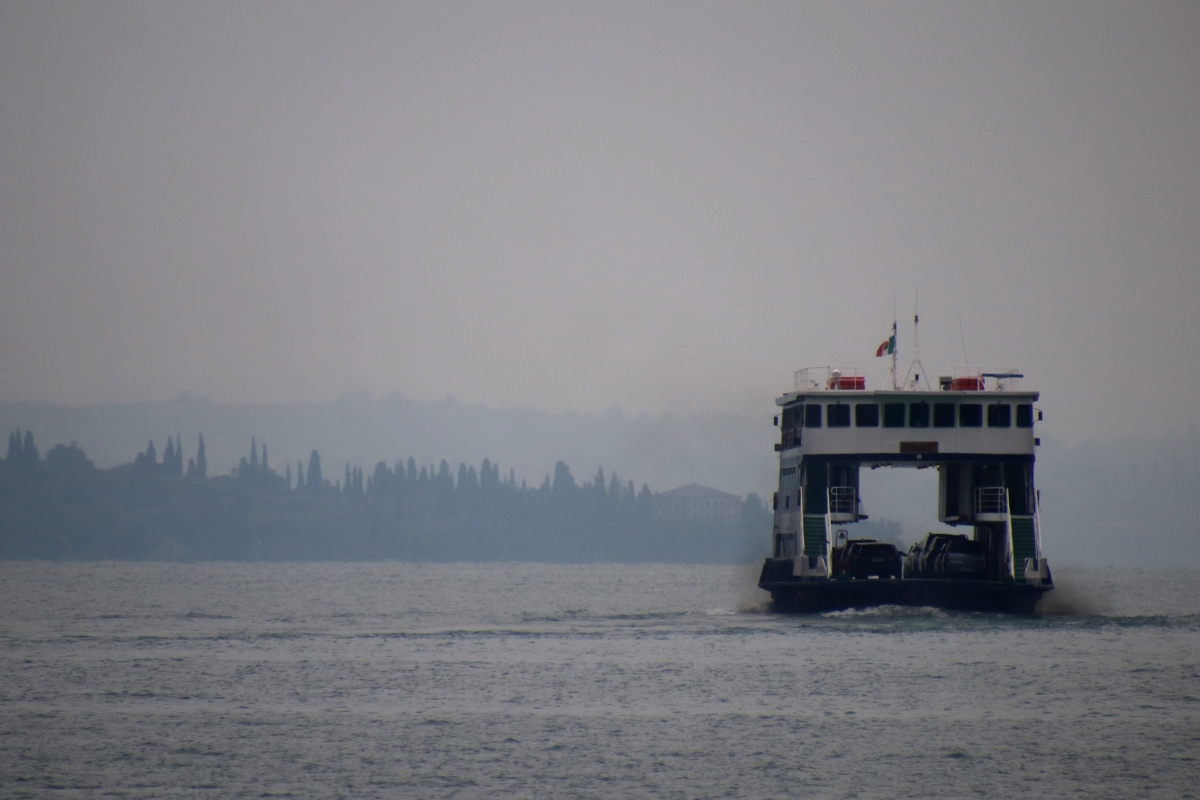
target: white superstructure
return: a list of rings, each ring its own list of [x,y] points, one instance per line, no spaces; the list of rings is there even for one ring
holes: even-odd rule
[[[990,577],[995,580],[1035,581],[1047,571],[1041,552],[1037,494],[1033,479],[1038,392],[1019,389],[1021,375],[1014,370],[986,371],[959,370],[956,375],[939,377],[935,390],[917,374],[906,389],[868,389],[865,375],[826,368],[797,371],[794,390],[779,397],[780,471],[775,506],[773,558],[794,558],[794,576],[818,579],[831,577],[832,526],[862,520],[858,473],[862,465],[937,469],[939,476],[938,519],[950,525],[970,525],[988,554]]]

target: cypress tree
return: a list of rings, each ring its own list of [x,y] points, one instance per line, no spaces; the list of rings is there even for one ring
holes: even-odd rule
[[[202,432],[199,436],[198,449],[196,459],[196,476],[202,478],[206,478],[207,469],[205,445]]]
[[[352,475],[350,465],[346,461],[345,470],[345,475],[343,485],[343,494],[347,495],[351,495],[352,479]]]
[[[181,437],[177,432],[176,440],[174,474],[180,477],[183,473],[183,459],[182,450]]]
[[[314,449],[311,454],[309,463],[307,485],[308,489],[312,492],[321,492],[324,483],[321,470],[320,459],[318,451]]]
[[[149,440],[146,452],[145,463],[148,469],[154,470],[158,465],[157,454],[152,440]]]
[[[161,467],[161,472],[168,475],[173,472],[175,456],[174,440],[169,436],[168,441],[164,451]]]
[[[304,491],[305,487],[306,487],[302,461],[298,461],[296,491]]]
[[[258,458],[256,442],[254,437],[252,437],[252,445],[251,449],[250,466],[257,467],[259,462]]]
[[[269,470],[268,455],[267,446],[264,442],[262,449],[262,459],[261,466],[263,474],[267,474]]]
[[[22,449],[20,433],[19,429],[10,433],[9,437],[7,455],[6,459],[10,466],[15,466],[22,461]]]
[[[24,465],[28,469],[33,469],[37,465],[39,458],[39,453],[34,444],[33,434],[31,430],[26,430],[22,450],[22,457]]]

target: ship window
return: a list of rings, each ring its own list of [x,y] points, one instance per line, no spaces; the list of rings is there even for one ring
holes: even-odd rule
[[[1005,428],[1011,427],[1011,406],[1008,404],[989,404],[987,408],[987,417],[988,427]]]
[[[1034,423],[1033,416],[1033,408],[1032,404],[1018,404],[1016,407],[1016,426],[1019,428],[1032,428]]]
[[[799,405],[786,408],[783,410],[781,427],[785,430],[791,430],[800,426],[804,405]]]
[[[955,425],[955,407],[953,403],[935,403],[933,407],[933,426],[937,428],[953,428]]]
[[[855,423],[857,427],[879,427],[879,404],[857,404],[855,407]]]
[[[827,423],[828,427],[850,427],[850,406],[847,404],[829,404],[827,407]]]
[[[962,427],[982,427],[982,418],[983,416],[981,404],[961,404],[959,407],[959,425]]]
[[[883,411],[883,426],[887,428],[903,428],[905,423],[905,403],[885,403]]]
[[[822,424],[822,406],[815,404],[809,404],[805,406],[804,426],[811,428],[820,428]]]
[[[925,402],[913,403],[909,405],[909,426],[913,428],[925,428],[929,427],[930,410],[930,404]]]

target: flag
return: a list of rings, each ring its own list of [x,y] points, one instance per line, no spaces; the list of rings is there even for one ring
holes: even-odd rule
[[[878,346],[876,357],[881,357],[885,355],[889,355],[894,352],[895,342],[895,336],[894,334]]]

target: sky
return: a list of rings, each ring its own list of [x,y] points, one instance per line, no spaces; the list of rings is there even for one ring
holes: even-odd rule
[[[1147,2],[515,3],[64,3],[0,1],[0,400],[87,404],[165,399],[186,391],[233,403],[324,401],[349,391],[581,413],[731,412],[769,416],[800,366],[870,369],[871,386],[883,382],[875,352],[898,312],[901,371],[913,356],[911,317],[920,298],[922,363],[935,375],[958,366],[1018,367],[1042,394],[1046,431],[1068,443],[1185,431],[1200,413],[1200,4]]]

